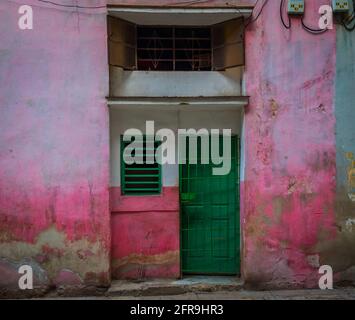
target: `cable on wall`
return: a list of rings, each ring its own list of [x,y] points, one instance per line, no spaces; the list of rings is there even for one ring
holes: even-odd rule
[[[340,22],[347,31],[351,31],[350,32],[355,30],[355,0],[353,0],[353,11],[351,15],[341,20]]]
[[[49,0],[38,0],[36,1],[41,2],[46,4],[50,4],[56,6],[64,7],[68,8],[85,9],[101,9],[106,8],[106,5],[102,6],[84,6],[76,5],[62,4]]]
[[[248,19],[250,20],[246,22],[245,27],[245,28],[249,26],[252,22],[253,23],[258,20],[258,19],[263,11],[263,10],[268,2],[268,0],[264,0],[264,1],[258,13],[253,20],[253,12]],[[255,5],[254,9],[256,8],[259,2],[259,0],[257,0],[256,4]]]
[[[291,27],[291,19],[289,15],[288,16],[288,23],[287,25],[284,19],[284,4],[285,0],[280,0],[280,17],[283,25],[286,29],[290,29]]]
[[[318,35],[319,34],[321,34],[327,32],[328,30],[327,28],[323,29],[319,29],[319,28],[316,29],[307,25],[304,20],[305,15],[303,15],[301,19],[301,22],[303,29],[310,33]]]
[[[352,26],[348,26],[353,22],[353,20],[349,23],[345,23],[347,22],[342,21],[342,24],[347,31],[354,31],[355,29],[355,24],[354,22]]]
[[[327,32],[328,30],[327,28],[323,29],[315,29],[306,25],[304,21],[304,19],[302,16],[301,21],[302,27],[308,32],[314,34],[321,34]]]
[[[79,9],[103,9],[108,7],[106,5],[90,6],[63,4],[50,0],[36,0],[39,2],[56,6],[61,7]],[[348,17],[340,20],[336,18],[336,21],[342,25],[348,31],[355,31],[355,0],[351,0],[353,1],[353,13]],[[257,21],[261,14],[262,14],[263,10],[268,2],[268,0],[264,0],[264,1],[257,15],[253,18],[254,14],[254,10],[252,14],[248,17],[246,22],[245,27],[247,27],[251,24]],[[316,29],[307,25],[304,20],[304,15],[301,19],[302,28],[308,32],[314,34],[321,34],[329,30],[327,29]],[[280,0],[280,16],[283,26],[287,29],[291,29],[291,20],[288,15],[288,25],[284,19],[283,11],[285,0]],[[193,4],[206,2],[206,0],[193,0],[189,1],[186,1],[186,3]],[[257,0],[254,9],[258,6],[259,0]]]

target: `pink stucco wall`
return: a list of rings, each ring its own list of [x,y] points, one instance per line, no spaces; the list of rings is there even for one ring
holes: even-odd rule
[[[35,287],[45,287],[50,285],[81,284],[108,285],[110,278],[109,268],[110,234],[109,195],[108,185],[109,177],[109,142],[108,113],[105,97],[108,93],[108,78],[105,10],[87,11],[79,13],[72,9],[67,9],[41,4],[36,1],[0,1],[0,152],[0,291],[17,288],[18,266],[25,263],[33,266],[35,273]],[[19,16],[18,7],[25,2],[34,6],[34,30],[20,30],[17,25]]]
[[[111,188],[112,234],[112,274],[113,278],[123,279],[134,279],[163,277],[168,278],[178,278],[180,275],[180,231],[179,208],[179,187],[163,187],[162,194],[155,196],[122,196],[120,188]]]
[[[258,21],[248,28],[246,34],[246,88],[251,100],[245,115],[245,180],[242,184],[243,204],[242,228],[243,234],[243,273],[246,283],[262,286],[282,287],[317,286],[319,277],[318,270],[320,264],[328,264],[322,254],[322,246],[334,238],[336,229],[334,221],[335,181],[335,150],[334,83],[336,38],[334,29],[321,35],[312,35],[303,30],[298,19],[293,19],[292,31],[288,31],[283,27],[279,18],[279,1],[270,1]],[[318,10],[323,1],[307,1],[306,23],[315,27],[319,18]]]
[[[112,269],[114,277],[179,276],[179,213],[177,188],[164,188],[163,197],[145,197],[137,201],[121,196],[119,188],[111,190],[112,224],[109,205],[109,154],[108,115],[105,97],[108,93],[108,78],[105,10],[73,10],[41,4],[34,0],[25,0],[35,8],[35,23],[33,31],[20,31],[17,26],[19,0],[0,2],[0,247],[0,290],[17,289],[18,266],[25,263],[34,266],[36,286],[93,284],[108,285],[110,278],[111,246],[112,242]],[[294,19],[291,31],[285,30],[279,19],[279,2],[271,0],[258,20],[246,30],[246,90],[251,99],[245,114],[245,174],[241,185],[242,259],[243,277],[247,284],[265,287],[284,287],[315,286],[319,277],[318,266],[330,262],[324,248],[336,238],[335,206],[335,147],[334,88],[336,37],[334,30],[315,37],[302,29],[299,20]],[[307,21],[314,26],[318,18],[318,8],[322,0],[307,1]],[[171,5],[169,1],[113,1],[109,3]],[[193,5],[231,5],[218,0]],[[106,4],[104,0],[83,0],[86,5]],[[236,4],[256,2],[244,0]],[[343,258],[336,255],[336,262]],[[341,242],[337,248],[344,248]]]

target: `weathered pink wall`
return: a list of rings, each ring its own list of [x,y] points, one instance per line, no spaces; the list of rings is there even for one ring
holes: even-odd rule
[[[112,266],[114,277],[179,276],[179,227],[178,190],[163,189],[171,195],[156,202],[149,197],[136,201],[120,196],[120,189],[112,190],[112,226],[110,222],[108,190],[109,168],[108,114],[105,99],[108,83],[105,10],[77,10],[59,8],[29,0],[25,1],[35,7],[35,30],[22,32],[17,28],[19,0],[0,2],[0,151],[0,290],[17,289],[17,267],[24,263],[33,265],[36,285],[47,287],[51,285],[80,284],[108,285],[110,276],[110,228],[120,227],[124,231],[113,234]],[[327,244],[336,240],[335,205],[335,147],[334,124],[335,31],[315,36],[303,31],[298,20],[294,19],[291,31],[284,30],[279,19],[279,2],[271,0],[258,20],[246,31],[246,86],[250,101],[245,117],[245,178],[242,184],[243,276],[247,284],[266,287],[315,286],[318,280],[318,266],[329,262]],[[316,26],[318,8],[322,0],[307,1],[307,22]],[[110,1],[110,3],[172,5],[171,1]],[[254,1],[226,2],[217,0],[196,2],[195,6],[240,4]],[[106,4],[104,0],[84,0],[83,5]],[[189,5],[180,0],[176,5]],[[335,248],[343,248],[342,242]]]
[[[163,187],[161,195],[155,196],[122,196],[120,188],[111,188],[112,233],[112,277],[120,279],[165,278],[178,278],[180,275],[180,252],[179,191],[179,187]]]
[[[292,31],[286,30],[279,21],[279,1],[269,1],[259,19],[246,30],[246,88],[251,100],[245,115],[245,137],[246,151],[245,180],[242,184],[243,273],[246,283],[263,287],[282,287],[317,286],[319,277],[318,271],[319,265],[327,264],[327,260],[322,254],[322,246],[334,238],[336,231],[334,220],[335,182],[335,149],[334,86],[336,38],[334,29],[321,35],[312,35],[303,30],[298,19],[293,19]],[[307,1],[306,22],[316,28],[319,17],[318,12],[319,6],[325,1]]]
[[[108,93],[108,78],[105,10],[77,12],[76,10],[59,8],[30,1],[1,1],[0,6],[0,153],[0,291],[17,290],[18,267],[25,263],[33,266],[35,274],[35,286],[45,288],[51,285],[108,285],[110,280],[109,263],[110,239],[109,186],[109,142],[108,113],[105,97]],[[21,31],[17,25],[19,16],[18,9],[23,2],[34,6],[34,30]],[[101,1],[85,1],[90,5]]]

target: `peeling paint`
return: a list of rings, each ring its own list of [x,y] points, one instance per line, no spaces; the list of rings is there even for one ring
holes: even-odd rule
[[[351,201],[355,202],[355,162],[353,159],[350,163],[347,174],[348,174],[348,195]]]
[[[354,252],[355,242],[354,224],[355,220],[355,163],[354,159],[355,149],[354,105],[355,95],[354,87],[355,77],[354,63],[355,57],[355,32],[348,32],[340,26],[336,27],[337,39],[337,52],[335,88],[336,139],[336,149],[337,147],[336,162],[337,169],[336,178],[337,179],[336,218],[337,233],[335,239],[328,243],[323,243],[321,259],[327,264],[331,265],[337,274],[339,281],[344,281],[355,284],[355,256]]]
[[[251,99],[245,115],[245,173],[242,202],[243,214],[243,253],[242,266],[245,283],[261,287],[281,288],[300,287],[315,287],[318,283],[318,271],[315,266],[324,261],[324,249],[316,245],[333,242],[336,237],[337,231],[334,212],[336,189],[335,179],[336,171],[334,96],[334,78],[336,71],[336,35],[334,30],[317,36],[305,32],[298,20],[293,24],[291,32],[274,23],[270,23],[270,19],[279,19],[279,10],[277,2],[269,2],[259,19],[247,28],[245,38],[247,62],[246,67],[246,93]],[[307,9],[310,20],[322,1],[317,0],[309,3]]]
[[[167,253],[146,256],[141,254],[132,254],[126,257],[119,259],[114,259],[112,263],[112,273],[115,278],[124,279],[136,279],[153,278],[157,277],[162,278],[179,278],[180,252],[178,251],[168,251]]]
[[[110,227],[108,187],[109,175],[109,159],[108,116],[105,98],[108,93],[106,14],[81,14],[79,31],[77,17],[67,10],[51,10],[51,23],[25,35],[16,28],[9,28],[17,18],[16,4],[1,2],[0,12],[10,12],[0,19],[1,40],[0,105],[4,106],[1,119],[0,196],[0,287],[17,290],[18,266],[29,263],[34,269],[36,286],[108,285],[110,280],[110,254],[112,258],[112,274],[117,278],[176,277],[180,276],[178,189],[171,190],[155,202],[146,198],[140,201],[119,197],[120,189],[113,193],[112,205],[113,213]],[[243,274],[246,284],[275,287],[313,287],[317,285],[319,265],[331,265],[339,280],[355,280],[355,163],[354,159],[355,133],[353,115],[354,89],[355,33],[347,33],[341,26],[317,36],[308,34],[295,19],[291,32],[272,22],[280,19],[277,1],[269,1],[263,13],[246,31],[246,90],[251,102],[245,112],[245,175],[241,195],[243,246]],[[111,0],[110,3],[166,5],[166,1]],[[308,18],[318,18],[318,10],[321,0],[314,0],[307,5]],[[193,4],[197,6],[232,5],[219,0]],[[40,21],[48,21],[48,9],[41,9],[40,5],[37,14]]]
[[[353,226],[355,226],[355,219],[350,219],[350,218],[346,220],[345,225],[346,229],[348,232],[352,232],[353,230]]]
[[[66,285],[71,282],[73,286],[107,286],[110,281],[110,257],[109,168],[109,141],[108,112],[105,98],[108,94],[107,39],[106,14],[105,10],[72,14],[70,9],[57,8],[44,4],[36,4],[36,27],[30,32],[24,32],[15,26],[18,20],[18,4],[10,1],[0,1],[0,32],[1,36],[0,53],[0,103],[1,109],[0,132],[0,285],[2,290],[17,290],[18,264],[26,263],[34,268],[36,286]],[[78,33],[78,19],[80,15],[80,29]]]
[[[0,259],[5,259],[14,263],[19,263],[25,257],[29,260],[28,264],[39,264],[45,272],[49,279],[60,278],[60,273],[65,269],[78,274],[82,279],[86,279],[88,273],[95,273],[108,272],[109,268],[108,259],[108,252],[103,248],[101,243],[90,243],[87,239],[83,239],[76,241],[70,241],[63,232],[59,232],[53,227],[52,227],[38,235],[35,242],[31,244],[25,242],[13,241],[0,244]],[[87,252],[85,258],[78,259],[78,253],[83,251]]]
[[[179,207],[179,189],[176,187],[164,187],[161,195],[153,197],[140,197],[140,201],[136,201],[135,197],[122,196],[118,187],[111,191],[111,206],[113,211],[111,223],[112,237],[112,273],[114,278],[136,278],[163,277],[178,278],[180,275],[180,261],[179,254],[180,250]]]
[[[318,254],[314,254],[316,255],[311,255],[307,256],[307,260],[310,266],[314,268],[318,268],[320,267],[319,256]]]

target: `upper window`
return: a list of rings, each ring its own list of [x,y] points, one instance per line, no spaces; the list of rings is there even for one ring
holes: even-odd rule
[[[222,23],[207,27],[165,26],[139,26],[127,21],[115,18],[109,16],[108,23],[109,49],[109,61],[110,65],[120,67],[126,70],[165,71],[221,71],[231,68],[244,65],[244,25],[242,19],[235,19]]]
[[[138,70],[177,71],[211,71],[211,28],[199,28],[195,27],[191,28],[181,27],[148,27],[142,26],[137,28],[137,58]]]

